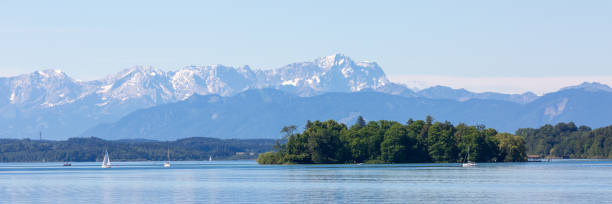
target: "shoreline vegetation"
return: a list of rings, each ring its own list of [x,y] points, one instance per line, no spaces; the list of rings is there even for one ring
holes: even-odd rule
[[[520,162],[527,161],[527,154],[547,158],[602,159],[612,159],[612,126],[593,129],[587,126],[578,126],[573,122],[543,125],[539,128],[522,128],[517,130],[515,134],[501,133],[491,128],[486,128],[482,125],[471,126],[461,123],[455,126],[449,122],[434,122],[432,117],[428,116],[425,120],[408,120],[405,125],[398,122],[382,120],[367,122],[360,116],[355,124],[350,128],[333,120],[308,122],[303,133],[293,134],[297,130],[295,126],[286,126],[281,131],[285,136],[276,142],[275,150],[258,155],[257,162],[261,164],[321,164],[344,163],[445,163],[464,162],[468,147],[470,152],[468,160],[478,162]]]
[[[268,151],[274,146],[274,140],[270,139],[222,139],[199,137],[181,139],[174,141],[159,141],[142,139],[132,140],[117,140],[111,141],[93,137],[87,138],[72,138],[63,141],[20,139],[0,139],[0,162],[91,162],[102,161],[105,149],[108,149],[111,160],[116,161],[166,161],[170,149],[170,160],[175,161],[199,161],[208,160],[210,156],[215,160],[226,160],[255,159],[258,154]]]
[[[324,121],[308,121],[302,133],[295,133],[297,128],[293,126],[286,126],[281,131],[285,136],[276,142],[275,151],[260,154],[256,161],[260,164],[331,164],[354,163],[448,163],[463,162],[468,150],[470,151],[468,160],[478,162],[518,162],[527,161],[525,140],[519,136],[507,133],[499,133],[494,129],[481,125],[471,126],[461,123],[455,126],[449,122],[434,122],[432,117],[428,116],[425,120],[410,120],[405,124],[393,121],[380,120],[367,122],[360,116],[355,124],[350,127],[332,120]]]
[[[612,126],[603,127],[595,129],[583,125],[578,127],[572,122],[567,123],[559,123],[555,125],[545,125],[538,128],[523,128],[516,131],[516,134],[524,138],[527,145],[527,152],[530,154],[543,155],[549,157],[587,159],[612,159]]]
[[[481,125],[471,126],[461,123],[456,126],[448,122],[435,122],[430,116],[423,120],[408,120],[405,124],[384,120],[367,122],[360,116],[356,123],[350,127],[332,120],[308,122],[303,132],[297,133],[297,126],[286,126],[280,131],[284,136],[280,140],[266,139],[221,139],[200,137],[186,138],[173,141],[161,141],[142,139],[114,140],[105,140],[93,137],[87,138],[71,138],[65,141],[21,139],[0,139],[0,162],[93,162],[102,160],[104,150],[108,148],[112,161],[163,161],[167,159],[167,152],[169,148],[172,161],[196,161],[207,160],[212,156],[214,160],[256,159],[259,164],[337,164],[368,163],[445,163],[464,162],[468,147],[470,151],[469,160],[477,162],[515,162],[526,161],[527,155],[537,155],[544,158],[607,159],[612,159],[612,126],[593,129],[587,126],[578,126],[572,122],[553,125],[545,125],[538,128],[522,128],[517,130],[515,134],[501,133]]]

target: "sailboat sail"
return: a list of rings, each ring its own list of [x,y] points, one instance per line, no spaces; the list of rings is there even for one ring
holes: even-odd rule
[[[105,154],[102,165],[103,168],[110,168],[111,166],[110,160],[107,149],[105,152]]]
[[[468,144],[467,153],[467,154],[464,161],[467,162],[469,162],[469,155],[470,151],[470,147]]]
[[[168,151],[168,155],[167,153],[168,157],[166,163],[165,161],[163,166],[166,167],[170,167],[171,166],[170,163],[169,148]]]

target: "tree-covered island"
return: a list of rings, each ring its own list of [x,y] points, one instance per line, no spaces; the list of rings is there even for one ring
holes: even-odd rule
[[[446,162],[450,163],[463,161],[469,147],[469,160],[479,162],[511,162],[526,161],[526,145],[522,137],[506,133],[500,133],[493,129],[482,126],[470,126],[462,123],[455,126],[449,122],[434,122],[432,117],[415,121],[411,119],[406,124],[384,120],[367,122],[360,116],[356,123],[349,128],[344,124],[332,120],[324,121],[308,121],[303,132],[295,134],[296,126],[286,126],[282,131],[286,135],[278,141],[274,151],[258,155],[257,162],[261,164],[325,164],[348,163],[385,163]]]

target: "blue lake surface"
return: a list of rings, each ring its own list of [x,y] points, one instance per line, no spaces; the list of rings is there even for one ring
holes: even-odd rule
[[[100,163],[72,163],[72,167],[63,167],[61,163],[0,163],[0,203],[202,203],[429,203],[599,203],[612,201],[612,160],[554,160],[553,162],[531,163],[480,163],[476,168],[462,168],[455,164],[340,165],[259,165],[252,161],[174,162],[171,168],[162,168],[162,162],[113,162],[113,169],[100,169]]]

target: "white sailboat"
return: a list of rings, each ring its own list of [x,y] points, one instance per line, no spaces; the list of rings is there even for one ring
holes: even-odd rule
[[[107,150],[105,150],[105,154],[102,165],[101,167],[104,168],[111,168],[111,165],[109,155]]]
[[[211,162],[213,160],[211,155],[210,157],[209,155],[209,162]]]
[[[462,163],[462,167],[472,167],[476,166],[476,163],[471,161],[469,161],[469,157],[470,147],[469,145],[468,148],[467,154],[465,158],[464,163]]]
[[[171,167],[170,163],[169,148],[168,151],[167,156],[167,160],[163,165],[163,167],[167,168]]]

